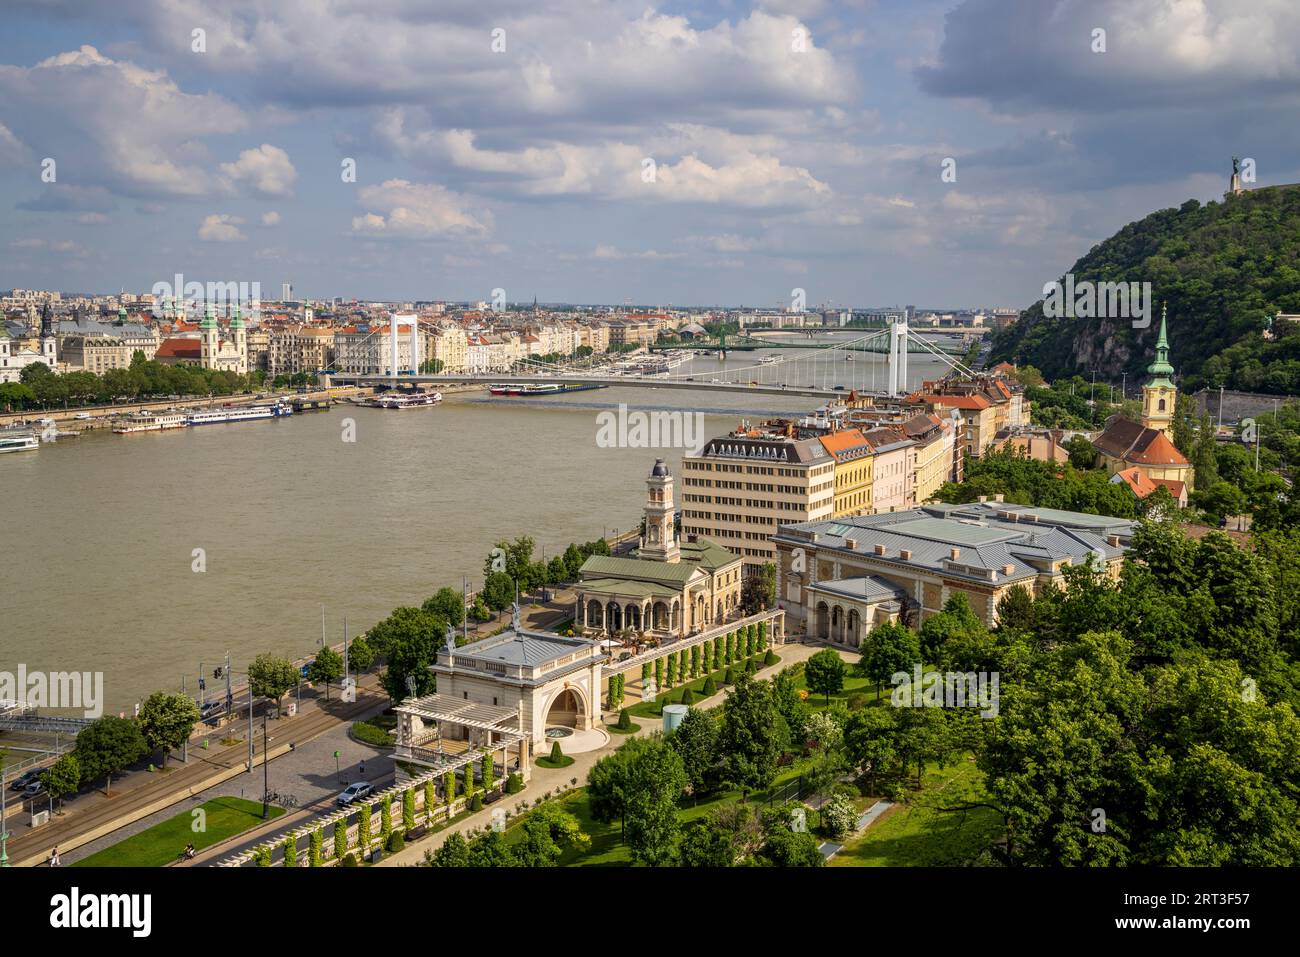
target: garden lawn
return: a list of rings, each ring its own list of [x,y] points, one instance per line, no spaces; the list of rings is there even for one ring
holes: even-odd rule
[[[984,785],[984,775],[968,757],[944,769],[932,764],[927,766],[921,792],[912,792],[911,803],[898,805],[861,834],[849,838],[842,849],[829,863],[833,866],[961,866],[970,862],[1003,834],[1001,818],[994,809],[985,807],[954,811],[943,809],[988,800]]]
[[[741,660],[730,665],[675,687],[656,696],[654,700],[626,705],[630,717],[662,717],[662,704],[679,704],[685,690],[689,687],[695,696],[697,702],[703,699],[703,687],[708,677],[712,676],[718,691],[724,690],[723,678],[728,668],[733,669],[733,676],[745,667],[745,661]],[[750,660],[755,660],[761,670],[767,650],[754,654]]]
[[[205,830],[197,833],[192,830],[193,810],[188,810],[73,864],[78,867],[160,867],[177,860],[187,844],[192,842],[199,851],[263,823],[261,803],[233,797],[224,797],[208,801],[200,806],[205,815]],[[284,808],[270,806],[268,820],[284,814]]]

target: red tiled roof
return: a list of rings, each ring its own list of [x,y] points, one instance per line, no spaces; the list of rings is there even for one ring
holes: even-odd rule
[[[985,397],[981,395],[959,396],[922,393],[917,396],[919,400],[926,403],[967,410],[982,410],[991,407],[992,403]]]
[[[178,338],[168,338],[161,343],[155,354],[155,359],[172,358],[201,359],[202,342],[198,339]]]
[[[819,436],[819,440],[828,453],[838,458],[843,453],[858,449],[870,449],[870,444],[859,429],[846,429],[841,431]]]

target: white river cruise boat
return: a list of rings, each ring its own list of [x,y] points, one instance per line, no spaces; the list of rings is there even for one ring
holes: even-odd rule
[[[377,397],[373,403],[374,407],[388,409],[401,409],[432,406],[442,401],[441,392],[418,392],[398,395],[388,394]]]
[[[0,453],[39,450],[40,441],[37,435],[30,432],[11,434],[6,435],[0,432]]]
[[[192,426],[249,421],[276,418],[292,415],[292,407],[281,403],[270,405],[220,408],[207,409],[191,412],[186,419],[186,424]]]
[[[183,412],[160,412],[140,411],[127,416],[112,428],[113,434],[128,434],[138,432],[185,428],[187,424],[187,415]]]

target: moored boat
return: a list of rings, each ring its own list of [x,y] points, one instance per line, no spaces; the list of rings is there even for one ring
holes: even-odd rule
[[[183,412],[163,412],[139,411],[126,416],[115,425],[112,430],[114,434],[126,434],[138,432],[185,428],[187,424],[187,415]]]
[[[276,418],[292,415],[293,411],[291,407],[282,403],[276,403],[272,405],[214,408],[195,411],[186,416],[186,425],[191,426],[237,422]]]
[[[434,406],[442,401],[442,396],[440,392],[421,392],[398,394],[387,394],[377,397],[372,404],[374,407],[389,409],[401,409]]]
[[[12,434],[0,434],[0,453],[39,450],[40,440],[36,434],[29,432],[21,432]]]

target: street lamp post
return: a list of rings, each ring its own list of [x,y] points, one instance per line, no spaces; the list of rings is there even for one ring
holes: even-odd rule
[[[267,743],[267,717],[264,712],[263,725],[263,756],[264,778],[263,810],[262,814],[263,820],[267,819],[269,811],[268,805],[269,793],[269,767]]]

